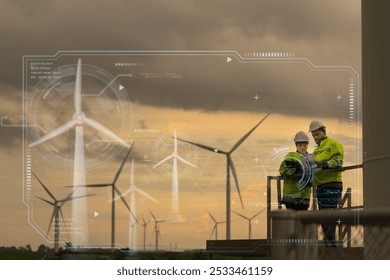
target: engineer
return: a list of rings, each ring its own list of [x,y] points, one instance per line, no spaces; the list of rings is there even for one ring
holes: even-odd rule
[[[343,163],[344,150],[342,145],[337,141],[331,138],[326,135],[326,127],[321,121],[315,120],[310,123],[309,130],[311,133],[314,140],[318,146],[315,149],[313,153],[315,161],[319,168],[315,174],[315,178],[317,187],[317,198],[319,209],[336,209],[341,198],[343,188],[341,171],[330,171],[333,169],[342,167]],[[336,223],[322,223],[322,228],[326,247],[336,247],[335,239],[336,229]],[[330,169],[329,172],[325,170]]]
[[[312,167],[314,164],[314,159],[312,155],[307,152],[309,141],[309,137],[304,131],[300,131],[295,134],[294,140],[296,148],[296,152],[289,152],[282,161],[279,171],[281,175],[285,178],[283,186],[283,195],[282,202],[288,210],[307,210],[310,205],[311,188],[314,175]]]

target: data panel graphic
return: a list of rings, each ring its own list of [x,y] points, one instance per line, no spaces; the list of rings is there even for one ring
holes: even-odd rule
[[[344,167],[361,163],[361,105],[359,74],[349,66],[322,66],[288,52],[253,52],[241,54],[235,51],[61,51],[52,55],[27,55],[23,56],[24,110],[24,199],[29,209],[29,223],[48,241],[60,247],[65,242],[75,247],[110,247],[140,250],[147,248],[153,250],[166,249],[177,243],[181,249],[202,248],[207,239],[228,239],[267,238],[267,176],[278,176],[281,162],[288,152],[296,150],[293,138],[297,131],[308,131],[311,120],[320,120],[326,124],[328,135],[344,145]],[[360,169],[343,172],[344,185],[352,188],[354,205],[362,205],[362,186]],[[276,186],[272,186],[271,210],[278,207]],[[309,153],[317,146],[310,134]],[[311,170],[302,180],[313,180]],[[246,230],[248,221],[244,217],[253,217],[250,221],[250,233]],[[216,233],[215,222],[221,222]]]

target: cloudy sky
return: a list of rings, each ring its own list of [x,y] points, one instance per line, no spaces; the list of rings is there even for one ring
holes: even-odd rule
[[[28,211],[22,200],[22,114],[22,70],[23,55],[53,55],[61,50],[152,50],[237,51],[243,58],[247,53],[274,52],[290,53],[295,58],[306,58],[315,66],[351,67],[359,76],[361,69],[360,0],[338,1],[283,0],[271,1],[181,1],[177,0],[157,1],[105,1],[101,0],[69,1],[39,1],[0,0],[1,18],[0,113],[3,125],[0,129],[1,170],[0,175],[2,189],[0,223],[7,229],[1,232],[1,245],[38,245],[46,241],[28,222]],[[262,209],[256,202],[263,203],[264,179],[271,165],[275,166],[275,148],[291,147],[293,134],[298,130],[306,130],[311,118],[323,118],[333,136],[344,141],[348,151],[346,161],[357,164],[356,150],[359,146],[360,133],[359,122],[353,127],[348,126],[348,105],[339,106],[348,100],[348,73],[311,71],[306,64],[268,64],[244,65],[236,60],[218,66],[217,57],[206,61],[190,58],[190,66],[183,66],[181,59],[152,58],[138,57],[136,61],[147,64],[142,70],[132,69],[136,76],[131,80],[122,80],[131,101],[132,125],[125,137],[136,142],[132,154],[136,161],[138,183],[161,202],[158,206],[140,198],[138,212],[147,218],[148,207],[161,216],[169,213],[171,174],[168,166],[159,170],[151,169],[152,164],[169,154],[173,129],[177,129],[179,136],[227,150],[268,112],[273,113],[253,134],[234,157],[247,207],[243,211],[235,203],[239,203],[235,191],[232,196],[234,209],[250,216]],[[204,207],[208,208],[220,219],[224,219],[224,159],[180,143],[179,147],[199,168],[195,170],[179,166],[182,213],[195,219],[189,223],[192,232],[196,233],[195,238],[185,238],[187,224],[164,225],[161,229],[162,244],[178,243],[181,248],[203,248],[213,226]],[[100,220],[90,220],[91,232],[107,225],[107,232],[98,236],[91,236],[91,243],[104,244],[109,242],[109,206],[106,202],[108,193],[98,191],[88,210],[101,212]],[[36,172],[57,189],[66,184],[70,172],[47,163],[37,166]],[[123,157],[118,156],[108,165],[90,171],[87,178],[92,184],[113,176]],[[52,209],[32,198],[34,209],[34,224],[45,232]],[[125,247],[128,241],[127,213],[118,205],[118,239]],[[115,75],[123,73],[124,69],[112,66],[115,60],[84,57],[85,63],[94,64]],[[144,73],[174,72],[183,77],[174,81],[146,79]],[[106,118],[97,111],[94,116],[117,133],[121,129],[110,118]],[[264,217],[259,216],[259,227],[254,229],[254,236],[265,238]],[[60,122],[71,116],[71,110],[63,107],[63,113],[54,118]],[[121,183],[121,190],[127,189],[129,178],[129,163]],[[244,239],[247,233],[233,229],[232,236]],[[252,98],[258,92],[262,93],[261,105]],[[346,179],[354,184],[360,180],[353,175]],[[66,139],[58,139],[59,144],[73,138],[75,134],[69,134]],[[93,101],[85,101],[86,111],[93,107]],[[45,196],[36,186],[34,195]],[[236,218],[235,222],[243,226],[245,221]],[[145,136],[141,129],[153,131]],[[66,195],[67,191],[59,190],[58,195]],[[336,98],[339,93],[342,97],[341,102]],[[220,237],[225,233],[221,228]]]

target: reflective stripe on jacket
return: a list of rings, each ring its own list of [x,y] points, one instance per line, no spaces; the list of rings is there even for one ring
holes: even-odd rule
[[[315,148],[314,153],[313,151],[314,158],[317,163],[324,164],[329,168],[342,167],[343,163],[344,150],[342,145],[337,141],[328,137],[321,141],[319,146]],[[315,174],[316,182],[317,186],[319,186],[331,182],[342,182],[341,172],[321,172]]]

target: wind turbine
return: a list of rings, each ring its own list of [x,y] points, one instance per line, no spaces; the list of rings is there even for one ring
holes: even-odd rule
[[[209,211],[209,210],[206,209],[206,211],[207,211],[214,222],[215,224],[212,231],[210,235],[210,238],[213,234],[214,232],[215,234],[215,240],[218,240],[218,224],[226,223],[225,221],[219,222],[217,222],[215,218],[213,216]]]
[[[149,224],[151,220],[150,219],[147,223],[143,217],[142,220],[143,218],[143,222],[142,226],[144,227],[143,234],[143,249],[145,252],[146,248],[146,228],[148,224]]]
[[[45,135],[39,139],[29,144],[29,148],[36,146],[67,132],[75,126],[75,145],[73,171],[73,193],[77,190],[81,197],[86,195],[86,188],[78,188],[75,186],[85,185],[85,163],[84,140],[84,124],[92,128],[123,145],[124,147],[129,148],[130,146],[123,140],[108,129],[98,122],[87,117],[82,110],[82,63],[79,57],[77,65],[75,85],[74,96],[74,106],[75,112],[71,120]],[[84,198],[76,203],[73,199],[72,208],[72,216],[74,228],[81,228],[85,237],[72,235],[72,243],[79,245],[88,244],[87,204]]]
[[[123,196],[121,192],[116,186],[117,181],[126,162],[128,158],[131,151],[132,145],[131,145],[129,150],[115,175],[114,179],[111,183],[97,184],[93,184],[81,185],[77,187],[85,188],[89,187],[93,188],[97,188],[110,187],[112,188],[111,211],[111,243],[112,249],[115,245],[115,203],[116,197],[115,193],[116,193],[125,205],[128,210],[135,220],[137,220]]]
[[[171,213],[177,216],[179,212],[178,183],[178,179],[177,160],[178,160],[192,167],[197,168],[197,166],[189,162],[180,156],[178,153],[177,143],[176,130],[174,130],[174,149],[173,153],[162,160],[158,163],[153,166],[153,168],[155,168],[159,166],[165,162],[171,159],[172,159],[172,182],[171,203]]]
[[[238,215],[247,220],[248,220],[249,227],[248,229],[249,235],[248,239],[251,239],[252,232],[252,228],[251,223],[252,219],[254,218],[264,211],[265,209],[260,211],[250,218],[247,217],[241,214],[234,211],[231,211]]]
[[[154,215],[151,210],[149,210],[152,217],[155,223],[154,233],[155,235],[155,247],[156,251],[158,251],[159,239],[161,239],[160,230],[160,226],[159,224],[164,222],[168,222],[170,220],[162,219],[157,219]]]
[[[144,191],[143,191],[136,186],[134,182],[134,157],[132,160],[131,166],[130,179],[130,183],[129,190],[125,191],[122,195],[124,196],[130,193],[130,207],[132,215],[130,215],[130,229],[129,244],[129,248],[133,248],[137,246],[134,244],[134,240],[136,242],[137,241],[136,230],[136,225],[137,223],[135,219],[136,213],[136,193],[138,193],[142,195],[152,201],[156,203],[158,203],[158,201],[154,198]],[[118,199],[118,196],[117,198],[114,199]]]
[[[178,138],[180,140],[191,144],[198,147],[215,153],[224,154],[226,157],[227,166],[226,167],[226,239],[230,241],[231,210],[231,198],[230,194],[231,190],[230,185],[230,171],[232,172],[235,182],[237,190],[240,200],[242,208],[244,208],[241,195],[237,176],[236,171],[231,155],[250,135],[270,114],[269,112],[260,122],[256,124],[253,128],[237,141],[231,149],[227,152],[217,148],[201,144]]]
[[[59,248],[59,235],[60,233],[59,222],[60,214],[62,220],[65,226],[65,223],[61,207],[68,201],[69,201],[90,196],[94,195],[95,194],[81,196],[73,197],[73,192],[72,192],[67,196],[64,198],[59,200],[55,198],[55,197],[43,183],[34,172],[32,172],[35,177],[39,182],[46,192],[53,200],[53,202],[47,200],[41,197],[37,196],[37,198],[53,206],[53,210],[52,214],[46,235],[47,238],[54,218],[54,236],[55,252],[58,252]]]

